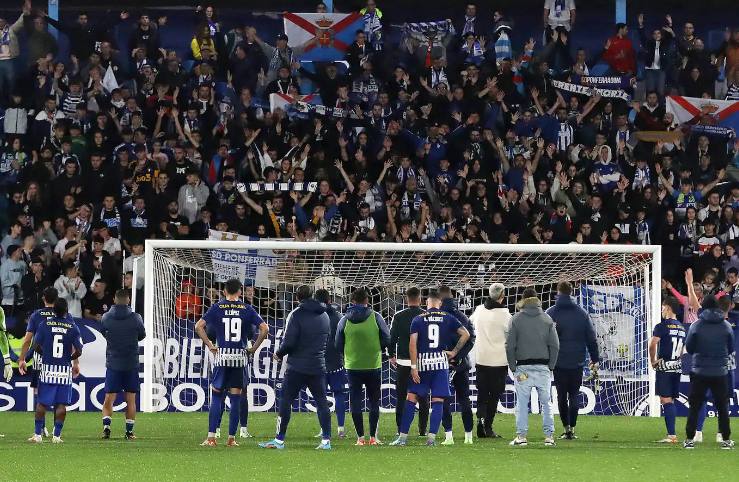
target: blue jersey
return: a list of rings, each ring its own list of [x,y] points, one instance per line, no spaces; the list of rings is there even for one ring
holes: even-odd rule
[[[40,369],[40,382],[51,384],[72,385],[72,373],[71,369],[72,355],[75,350],[81,354],[82,348],[81,336],[79,329],[71,317],[60,318],[55,317],[42,322],[37,328],[34,340],[39,347],[43,356],[43,362]]]
[[[246,359],[244,350],[247,346],[250,337],[254,332],[254,328],[265,322],[263,320],[250,304],[238,301],[221,300],[210,307],[203,318],[206,322],[206,330],[211,337],[215,338],[218,351],[215,362],[215,366],[238,367],[245,367]]]
[[[458,329],[462,327],[461,323],[452,315],[439,309],[432,309],[412,319],[410,331],[411,334],[417,334],[418,370],[423,371],[440,370],[449,368],[448,360],[444,350],[456,340]]]
[[[657,353],[657,357],[667,362],[677,361],[681,359],[686,335],[686,331],[684,325],[676,319],[662,319],[660,323],[656,325],[653,331],[653,336],[659,338]]]
[[[53,319],[55,315],[52,308],[48,307],[44,307],[36,310],[29,317],[26,331],[30,334],[35,335],[40,325],[45,321]],[[30,349],[26,361],[28,361],[30,356],[33,355],[34,363],[34,368],[39,369],[42,362],[42,358],[40,354],[34,350]]]

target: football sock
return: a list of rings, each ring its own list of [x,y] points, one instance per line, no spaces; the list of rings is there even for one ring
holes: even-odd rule
[[[126,433],[133,433],[134,428],[135,420],[130,419],[126,419]]]
[[[209,408],[209,418],[208,416],[209,424],[209,434],[213,433],[214,434],[216,430],[220,425],[221,420],[224,401],[224,394],[221,392],[217,392],[213,391],[212,394],[211,404]]]
[[[247,395],[248,391],[244,389],[241,395],[241,399],[238,414],[239,412],[239,422],[241,427],[248,427],[249,407],[249,399]]]
[[[240,394],[230,394],[228,395],[230,403],[229,422],[228,432],[229,436],[235,436],[239,425],[240,416],[240,412],[241,398]]]
[[[445,436],[446,440],[450,440],[453,439],[453,432],[451,431],[445,431]]]
[[[400,428],[399,432],[401,436],[406,434],[406,437],[409,430],[412,422],[415,415],[415,403],[410,401],[406,400],[406,405],[403,411]]]
[[[62,421],[56,421],[54,422],[54,426],[53,435],[56,437],[60,437],[63,428],[64,422]]]
[[[102,416],[103,429],[106,430],[104,429],[110,430],[112,420],[110,416],[104,416],[103,418]]]
[[[663,405],[665,422],[668,435],[675,435],[676,433],[675,429],[676,415],[676,408],[674,403],[667,403]]]
[[[35,419],[35,429],[34,431],[35,435],[39,435],[40,437],[43,433],[43,431],[45,424],[45,420],[46,419],[43,418],[39,419]]]
[[[434,435],[438,432],[443,414],[443,401],[432,401],[431,406],[431,410],[429,431],[429,435]]]

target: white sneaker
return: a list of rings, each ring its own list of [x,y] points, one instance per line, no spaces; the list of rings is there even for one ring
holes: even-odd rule
[[[510,442],[509,441],[509,445],[514,446],[527,446],[527,441],[526,437],[518,435]]]
[[[464,444],[469,444],[469,445],[473,444],[473,440],[472,433],[465,433],[464,440]]]
[[[447,437],[444,441],[440,443],[440,445],[445,446],[450,446],[455,444],[454,439],[451,437]]]
[[[53,444],[59,444],[63,443],[63,440],[58,436],[53,436],[52,441]]]
[[[716,442],[718,443],[722,443],[723,441],[723,437],[722,433],[718,432],[716,435]]]
[[[556,444],[554,438],[551,436],[547,436],[549,437],[545,437],[544,441],[544,445],[547,446],[556,446]]]
[[[217,428],[215,434],[215,438],[220,438],[221,436],[221,429],[219,428]]]
[[[28,442],[35,443],[43,443],[43,439],[41,435],[37,435],[35,434],[28,438]]]
[[[248,428],[246,427],[241,427],[240,430],[240,435],[239,433],[240,438],[253,438],[253,436],[248,432]]]
[[[702,443],[703,441],[703,435],[701,431],[696,431],[693,441],[696,443]]]

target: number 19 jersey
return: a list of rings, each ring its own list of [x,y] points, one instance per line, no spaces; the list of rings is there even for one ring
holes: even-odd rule
[[[210,307],[203,318],[206,322],[206,330],[209,335],[215,338],[218,351],[215,361],[215,367],[243,367],[246,363],[245,349],[249,340],[249,337],[253,330],[264,322],[252,306],[240,301],[221,300]]]
[[[410,334],[417,334],[418,370],[423,371],[443,370],[449,368],[448,360],[444,351],[445,347],[450,346],[456,338],[457,330],[462,327],[459,321],[453,316],[439,309],[432,309],[417,316],[411,322]]]

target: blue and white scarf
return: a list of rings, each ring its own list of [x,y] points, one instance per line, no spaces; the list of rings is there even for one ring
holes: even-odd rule
[[[474,17],[465,16],[465,23],[462,31],[463,35],[469,33],[467,32],[475,33],[475,25],[476,17],[472,16]]]
[[[433,41],[433,46],[441,46],[443,37],[447,34],[455,34],[455,28],[449,20],[441,20],[443,21],[421,22],[407,23],[402,26],[402,33],[404,38],[411,38],[423,43]]]

